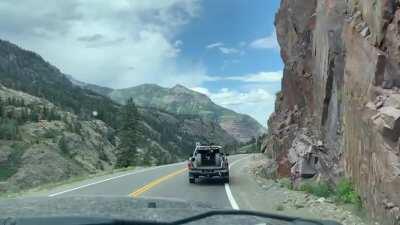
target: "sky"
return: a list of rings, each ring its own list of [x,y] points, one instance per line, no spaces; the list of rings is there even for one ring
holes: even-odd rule
[[[154,83],[164,87],[171,87],[179,83],[191,89],[207,95],[216,103],[239,112],[248,114],[265,126],[268,116],[273,112],[275,93],[280,90],[283,65],[280,56],[273,23],[275,14],[279,6],[280,0],[112,0],[71,0],[65,1],[43,0],[1,0],[0,5],[0,37],[39,54],[47,61],[59,68],[62,72],[82,81],[112,88],[126,88],[146,83]]]

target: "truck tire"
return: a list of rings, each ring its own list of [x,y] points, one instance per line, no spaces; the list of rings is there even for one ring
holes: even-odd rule
[[[191,177],[189,179],[189,183],[192,183],[190,184],[195,183],[195,178]]]
[[[228,183],[229,184],[230,183],[230,179],[228,175],[227,177],[224,177],[224,183]]]

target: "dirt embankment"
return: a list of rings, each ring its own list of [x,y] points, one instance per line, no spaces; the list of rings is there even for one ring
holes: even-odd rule
[[[248,166],[243,168],[244,172],[250,175],[252,181],[258,186],[259,195],[256,198],[261,198],[260,203],[263,202],[262,209],[256,209],[259,210],[292,216],[296,216],[306,218],[320,219],[337,221],[345,225],[376,225],[380,223],[368,222],[368,218],[364,216],[366,210],[357,208],[357,206],[349,204],[339,204],[331,197],[321,197],[301,191],[296,191],[289,188],[290,184],[288,179],[277,180],[266,178],[270,177],[273,172],[273,160],[263,155],[256,155],[249,160]],[[268,205],[264,203],[268,201]]]

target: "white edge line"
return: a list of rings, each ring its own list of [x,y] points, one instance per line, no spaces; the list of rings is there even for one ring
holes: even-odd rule
[[[225,190],[229,201],[231,205],[232,209],[237,210],[239,210],[240,209],[238,205],[231,192],[231,190],[229,186],[229,184],[225,183]]]
[[[240,209],[234,197],[233,196],[232,191],[231,191],[229,183],[225,183],[225,189],[227,196],[232,208],[235,210],[239,210]],[[250,155],[245,157],[244,157],[233,162],[233,163],[229,165],[229,170],[231,170],[232,166],[233,166],[237,163],[245,159],[246,159],[252,155]]]
[[[182,164],[186,162],[180,162],[178,163],[177,163],[165,165],[149,168],[135,171],[117,176],[109,178],[95,182],[87,184],[70,189],[48,195],[48,197],[52,197],[60,195],[66,193],[70,192],[87,187],[106,182],[112,180],[120,178],[127,176],[141,173],[157,169],[164,167],[167,167]]]

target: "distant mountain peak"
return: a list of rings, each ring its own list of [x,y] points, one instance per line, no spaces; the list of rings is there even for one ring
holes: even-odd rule
[[[65,74],[65,75],[72,83],[73,84],[80,87],[86,87],[84,86],[89,85],[84,82],[80,81],[76,79],[71,75]]]
[[[118,103],[123,104],[130,98],[139,106],[160,109],[171,113],[185,115],[192,115],[199,116],[208,120],[217,121],[218,123],[223,129],[237,140],[243,142],[249,141],[253,137],[257,137],[265,132],[265,128],[250,116],[238,113],[218,105],[213,102],[208,96],[190,89],[180,84],[177,84],[171,88],[162,87],[156,84],[142,84],[134,87],[121,89],[111,89],[93,85],[87,85],[84,87],[100,94],[107,96]]]
[[[176,84],[175,86],[171,88],[172,91],[177,92],[193,93],[194,91],[191,90],[184,86],[180,84]]]
[[[162,88],[162,87],[156,84],[150,83],[146,83],[144,84],[139,85],[136,87],[143,87],[148,88],[146,87],[155,88]]]
[[[108,96],[112,99],[122,104],[129,98],[133,98],[133,101],[138,105],[144,107],[158,108],[175,114],[188,115],[194,115],[199,116],[207,120],[217,121],[220,126],[237,140],[243,142],[249,141],[252,137],[256,137],[265,132],[265,128],[248,115],[240,114],[216,104],[207,96],[198,92],[192,90],[180,84],[175,85],[171,88],[166,88],[151,84],[144,84],[135,87],[117,90],[113,90]]]

